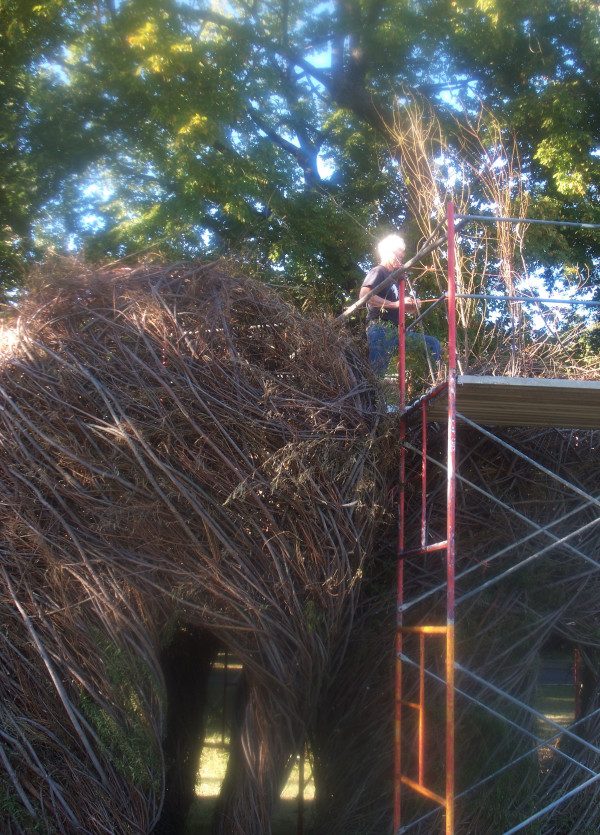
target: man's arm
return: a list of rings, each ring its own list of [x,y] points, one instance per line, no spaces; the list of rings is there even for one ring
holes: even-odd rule
[[[368,305],[380,308],[393,309],[399,309],[399,300],[386,299],[378,295],[374,295],[369,298]],[[416,302],[410,297],[405,297],[405,309],[406,313],[411,314],[415,313],[417,309]],[[359,298],[361,298],[371,291],[371,287],[363,285],[360,290]]]

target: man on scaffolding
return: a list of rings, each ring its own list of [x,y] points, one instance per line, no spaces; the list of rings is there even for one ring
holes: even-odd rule
[[[371,297],[366,304],[367,310],[367,320],[366,331],[371,365],[380,376],[384,376],[392,357],[398,352],[399,298],[398,281],[393,281],[381,291],[382,295],[377,294]],[[392,234],[383,239],[378,245],[380,263],[369,271],[363,281],[360,292],[360,299],[384,281],[393,272],[401,268],[406,248],[404,240],[398,235]],[[440,343],[435,337],[406,333],[406,347],[422,347],[431,358],[435,368],[440,368],[442,355]],[[410,314],[417,312],[417,303],[412,297],[405,297],[405,311]]]

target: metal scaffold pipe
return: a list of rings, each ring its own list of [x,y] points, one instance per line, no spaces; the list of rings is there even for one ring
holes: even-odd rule
[[[578,222],[566,221],[549,220],[530,218],[501,217],[486,215],[480,215],[460,214],[458,213],[454,216],[467,222],[474,221],[496,223],[494,222],[531,224],[553,226],[564,226],[576,228],[595,229],[600,229],[600,224],[594,224]]]

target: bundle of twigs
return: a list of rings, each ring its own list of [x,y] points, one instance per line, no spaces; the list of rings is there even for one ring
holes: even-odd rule
[[[268,832],[270,811],[291,758],[299,748],[327,687],[342,667],[361,586],[361,577],[385,496],[377,428],[382,419],[360,351],[325,319],[306,319],[262,284],[199,265],[184,265],[63,276],[31,289],[8,323],[0,379],[0,513],[3,530],[0,572],[1,661],[0,770],[2,777],[1,830],[27,833],[35,823],[51,831],[148,832],[159,816],[165,782],[161,746],[165,696],[157,655],[175,617],[208,629],[242,660],[251,691],[243,720],[245,766],[223,808],[223,831]]]

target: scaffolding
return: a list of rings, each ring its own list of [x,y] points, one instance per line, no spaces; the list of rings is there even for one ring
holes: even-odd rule
[[[573,716],[562,722],[524,695],[522,684],[512,686],[510,677],[492,669],[481,670],[457,652],[456,615],[504,584],[509,584],[550,554],[581,562],[582,571],[600,573],[600,558],[588,544],[600,518],[600,499],[576,479],[557,472],[514,436],[508,440],[497,429],[509,427],[552,427],[562,430],[600,430],[600,382],[461,375],[457,368],[456,298],[484,298],[456,291],[455,258],[460,230],[470,222],[553,224],[549,221],[455,214],[453,204],[447,205],[448,287],[439,302],[448,305],[448,370],[444,380],[410,405],[406,401],[404,274],[399,272],[400,321],[399,328],[399,400],[401,453],[399,474],[394,795],[394,833],[443,832],[447,835],[474,831],[463,813],[477,793],[491,792],[496,781],[514,770],[516,785],[527,768],[543,769],[552,758],[566,758],[580,779],[567,781],[537,808],[528,808],[516,823],[499,822],[497,831],[508,835],[525,829],[535,821],[547,822],[560,806],[600,781],[600,750],[588,740],[579,704],[580,683],[577,656],[567,684],[573,697]],[[498,490],[461,471],[461,462],[457,460],[457,433],[468,433],[473,447],[482,442],[518,460],[523,467],[531,469],[529,492],[548,490],[564,493],[567,511],[550,520],[535,517],[539,503],[528,497],[532,509],[526,513]],[[485,496],[482,507],[516,515],[521,537],[475,559],[457,551],[456,504],[458,491]],[[457,699],[463,707],[471,704],[475,723],[480,716],[523,737],[523,742],[510,751],[501,751],[480,765],[455,761],[461,730],[456,725]],[[445,528],[430,524],[432,504],[445,504]],[[527,296],[505,296],[505,302],[531,303],[540,301]],[[537,693],[532,676],[540,674],[532,670],[527,695]],[[445,427],[445,449],[440,450],[440,424]],[[474,522],[470,537],[476,540],[479,520]],[[585,228],[600,228],[590,224],[565,224]],[[439,486],[432,490],[432,470]],[[457,781],[459,770],[470,773]],[[557,744],[560,739],[569,740],[569,746]],[[577,300],[571,304],[599,304]],[[460,643],[468,646],[468,635]]]

